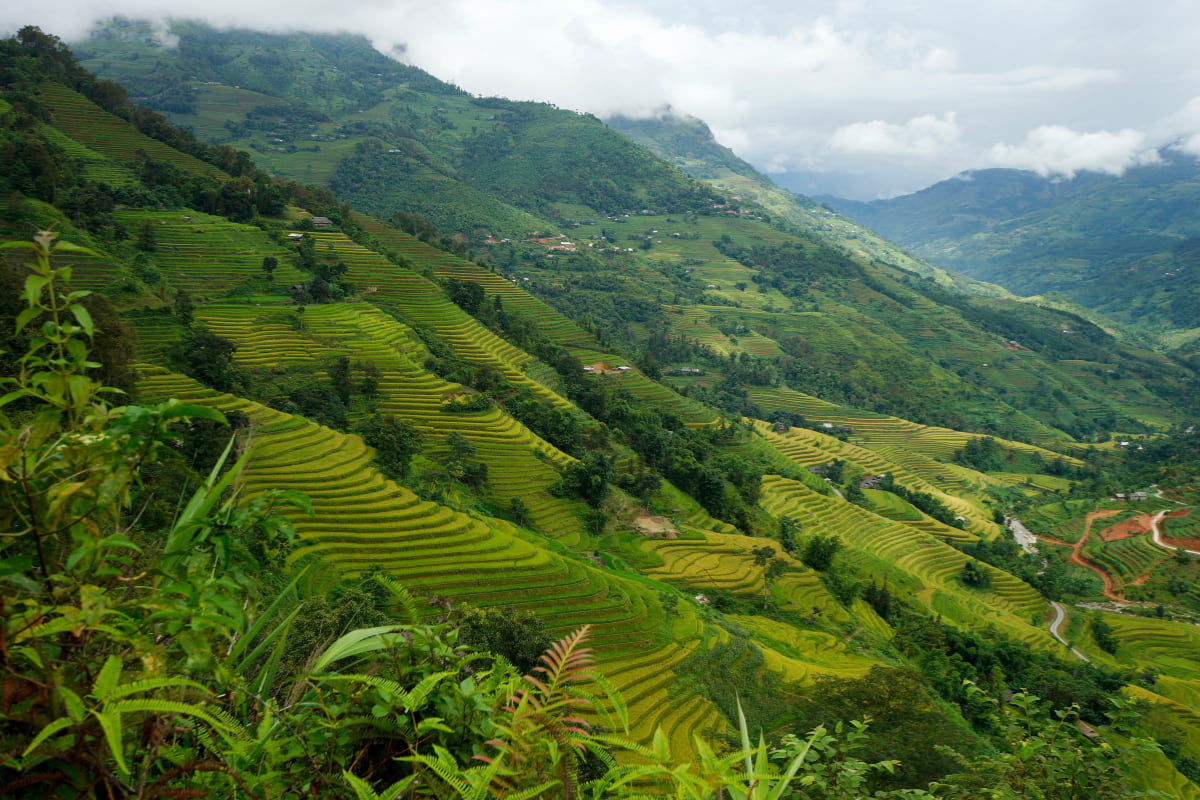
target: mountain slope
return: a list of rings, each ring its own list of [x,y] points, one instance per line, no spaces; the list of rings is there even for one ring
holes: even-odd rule
[[[255,79],[245,42],[267,42],[257,33],[226,37],[190,26],[178,27],[181,46],[172,51],[112,34],[87,42],[93,65],[118,79],[151,56],[191,75],[195,95],[185,119],[224,119],[223,139],[251,147],[262,165],[280,175],[319,175],[342,197],[380,218],[419,213],[441,231],[429,241],[487,262],[577,320],[600,326],[612,342],[675,369],[703,357],[715,375],[735,383],[787,380],[804,390],[877,411],[1045,442],[1117,429],[1133,430],[1173,420],[1184,369],[1113,341],[1105,358],[1072,338],[1041,348],[1047,324],[1057,330],[1091,326],[1069,314],[1053,320],[1044,312],[1007,304],[1012,327],[963,319],[972,303],[937,294],[962,283],[824,209],[783,192],[715,144],[701,122],[667,118],[655,124],[622,122],[653,145],[656,136],[688,152],[676,165],[723,176],[700,184],[590,117],[535,104],[468,96],[435,80],[390,73],[367,108],[306,107],[287,83],[270,107],[261,102],[235,120],[226,101],[232,88],[199,80],[212,74],[189,55],[203,43],[213,63],[233,64],[224,79],[235,77],[258,89],[272,89],[270,71]],[[328,70],[332,45],[307,37],[274,39],[295,70],[305,74]],[[1113,395],[1098,377],[1119,363],[1137,363],[1135,372],[1156,388],[1138,395]],[[344,63],[339,74],[366,84],[376,77],[375,57],[365,51]],[[799,339],[811,335],[843,342],[796,369]],[[700,350],[672,353],[645,345],[656,336],[689,338]],[[763,362],[734,376],[710,354]],[[1072,400],[1066,414],[1045,407],[1047,386]],[[719,402],[731,412],[749,409],[734,396]],[[1008,340],[1021,342],[1015,373],[1011,347]],[[999,295],[995,289],[972,283],[972,292]],[[1064,361],[1089,362],[1086,370],[1067,366]],[[858,371],[849,375],[846,359],[857,360]]]
[[[1042,625],[1050,593],[1068,591],[1068,567],[1023,557],[993,566],[979,547],[1005,541],[997,517],[1042,496],[1039,485],[1062,491],[1082,461],[1028,444],[993,441],[1003,478],[951,463],[980,436],[842,408],[812,397],[817,392],[870,407],[948,416],[1092,455],[1061,432],[1109,412],[1164,425],[1175,419],[1187,372],[1081,325],[1076,338],[1047,337],[1065,318],[1057,312],[998,307],[764,222],[761,208],[727,202],[591,121],[540,106],[493,122],[514,132],[499,152],[546,153],[536,167],[454,159],[451,135],[409,139],[443,178],[539,222],[544,235],[507,243],[462,227],[440,236],[412,215],[395,218],[407,231],[365,215],[321,189],[272,182],[258,172],[207,174],[214,163],[128,151],[144,130],[187,141],[119,103],[101,111],[94,82],[70,73],[74,93],[42,73],[4,98],[6,234],[54,226],[103,253],[77,262],[76,278],[101,292],[139,333],[142,391],[148,398],[173,395],[245,414],[255,438],[247,489],[299,488],[314,497],[314,517],[293,514],[303,554],[350,575],[379,565],[431,601],[533,609],[557,632],[595,623],[604,669],[629,696],[636,737],[646,742],[659,725],[680,749],[697,729],[717,737],[742,701],[757,725],[797,725],[797,701],[820,675],[861,682],[871,669],[907,664],[920,671],[920,692],[961,703],[961,677],[985,675],[1000,692],[1004,673],[1087,695],[1110,677],[1058,661],[1065,653]],[[377,413],[404,421],[423,435],[409,474],[390,480],[364,440]],[[204,329],[232,345],[224,375],[178,353]],[[585,157],[551,145],[571,137],[588,145],[601,171],[560,182],[556,171]],[[958,710],[939,709],[960,744],[977,742]],[[52,182],[30,179],[43,157],[63,167]],[[603,202],[668,205],[613,213]],[[468,206],[462,215],[494,223],[490,207]],[[1022,660],[993,669],[986,659],[1019,651]],[[994,371],[958,373],[982,357],[998,365]],[[931,775],[958,765],[922,763],[919,749],[911,758]],[[1191,686],[1182,679],[1169,699],[1183,703]],[[437,211],[453,221],[457,206],[446,202]],[[185,367],[215,386],[178,375]],[[509,182],[524,188],[497,199]]]

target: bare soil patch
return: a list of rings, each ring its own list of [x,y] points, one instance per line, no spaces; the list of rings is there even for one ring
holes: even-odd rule
[[[634,518],[634,525],[639,533],[650,538],[671,539],[678,539],[678,533],[674,524],[667,517],[641,514]]]
[[[1162,543],[1173,548],[1182,547],[1191,550],[1200,550],[1200,539],[1190,538],[1192,539],[1179,539],[1163,536],[1161,538]]]
[[[1129,538],[1139,534],[1150,532],[1152,524],[1152,517],[1146,513],[1122,521],[1112,526],[1102,529],[1099,535],[1102,541],[1109,542]]]

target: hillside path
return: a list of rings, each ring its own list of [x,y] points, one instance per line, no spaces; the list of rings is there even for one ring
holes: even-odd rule
[[[1116,591],[1116,585],[1111,576],[1101,568],[1086,559],[1082,554],[1082,550],[1090,535],[1093,523],[1097,519],[1105,518],[1113,516],[1119,512],[1112,510],[1090,512],[1087,516],[1085,528],[1078,541],[1074,544],[1044,536],[1038,537],[1049,543],[1072,547],[1069,562],[1092,571],[1101,577],[1103,586],[1102,593],[1107,599],[1123,603],[1125,598]]]
[[[1051,601],[1050,603],[1055,615],[1049,624],[1049,631],[1053,637],[1069,648],[1074,655],[1081,660],[1087,662],[1091,661],[1086,655],[1076,648],[1070,646],[1060,633],[1060,628],[1066,617],[1066,613],[1064,607],[1059,603],[1055,601]]]

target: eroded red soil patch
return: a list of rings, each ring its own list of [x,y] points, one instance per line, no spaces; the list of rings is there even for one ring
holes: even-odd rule
[[[1146,513],[1122,521],[1112,526],[1103,529],[1099,534],[1102,541],[1109,542],[1129,538],[1136,535],[1149,532],[1152,524],[1152,517]]]
[[[1178,539],[1165,536],[1161,536],[1161,540],[1164,545],[1174,548],[1181,547],[1191,550],[1200,550],[1200,539],[1190,538],[1192,539]]]

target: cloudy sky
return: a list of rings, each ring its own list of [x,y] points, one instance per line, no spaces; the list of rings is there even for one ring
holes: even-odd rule
[[[33,23],[70,41],[82,38],[94,20],[113,15],[162,18],[166,15],[268,29],[340,30],[363,33],[378,47],[474,93],[544,101],[597,114],[658,114],[665,106],[705,119],[720,141],[788,187],[811,194],[827,192],[866,199],[909,192],[967,169],[1006,166],[1065,176],[1083,170],[1114,172],[1156,159],[1156,148],[1170,142],[1200,155],[1200,4],[1193,0],[972,0],[419,0],[253,0],[48,0],[40,4],[4,3],[0,23],[5,32]]]

